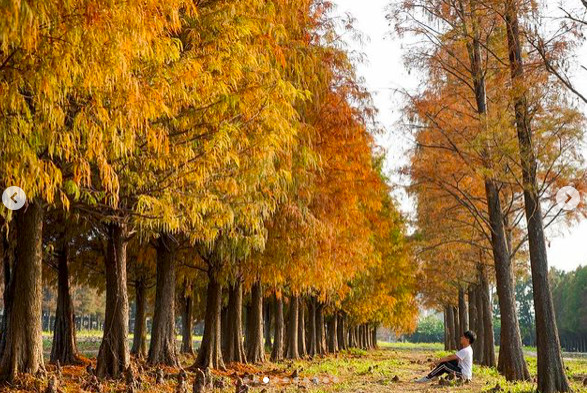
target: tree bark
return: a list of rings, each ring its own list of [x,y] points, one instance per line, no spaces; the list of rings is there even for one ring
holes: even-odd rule
[[[176,242],[168,233],[162,233],[157,240],[156,248],[157,258],[157,275],[155,305],[148,360],[149,365],[163,364],[173,367],[178,367],[177,348],[175,330],[175,298],[176,276]]]
[[[194,354],[193,345],[193,290],[191,285],[186,279],[184,282],[184,291],[182,295],[182,338],[181,353],[192,355]]]
[[[493,317],[491,304],[489,283],[483,265],[479,265],[480,273],[480,293],[479,295],[482,300],[483,312],[483,318],[482,320],[484,337],[483,342],[484,347],[483,352],[482,364],[488,367],[495,367],[496,363],[495,358],[494,333],[493,328]],[[524,365],[526,364],[524,360]]]
[[[512,0],[505,0],[505,18],[512,85],[513,85],[515,115],[520,154],[524,192],[524,199],[532,276],[536,326],[537,352],[537,390],[544,393],[571,391],[565,371],[560,349],[560,344],[548,275],[548,264],[537,176],[537,162],[534,150],[532,138],[531,120],[524,81],[524,68],[520,38],[517,4]]]
[[[299,300],[298,296],[292,295],[290,299],[289,313],[288,317],[287,336],[287,342],[286,357],[289,359],[299,359],[298,344],[298,320],[299,312],[298,308],[299,304]]]
[[[16,239],[15,261],[11,283],[9,287],[12,304],[6,315],[7,320],[5,340],[5,346],[0,359],[0,379],[11,381],[20,372],[35,373],[40,369],[44,369],[42,331],[41,317],[42,313],[42,239],[44,210],[39,201],[31,201],[25,209],[16,213]]]
[[[483,346],[483,336],[478,328],[478,321],[479,315],[477,308],[477,299],[476,295],[478,291],[476,284],[471,284],[468,288],[468,301],[469,319],[470,329],[474,330],[477,335],[477,339],[472,345],[474,362],[477,364],[481,364],[482,358],[479,348]]]
[[[446,351],[450,350],[450,335],[449,331],[448,312],[448,307],[444,306],[443,314],[444,340],[444,350]]]
[[[527,366],[524,358],[515,299],[513,269],[507,245],[507,241],[503,224],[502,210],[497,187],[493,181],[487,179],[485,183],[491,229],[492,246],[495,265],[497,292],[501,317],[500,351],[502,351],[500,358],[501,362],[498,366],[498,370],[505,376],[508,381],[521,380],[526,380],[530,378]]]
[[[487,340],[485,332],[485,309],[484,298],[482,294],[481,284],[479,283],[476,287],[476,296],[475,296],[477,303],[477,324],[476,328],[477,332],[477,338],[476,342],[478,341],[476,349],[477,355],[475,355],[475,350],[473,356],[478,356],[479,364],[484,365],[485,355],[484,353],[485,349],[485,343]]]
[[[374,349],[378,349],[379,348],[377,338],[377,330],[378,330],[377,326],[374,326],[372,329],[372,345]]]
[[[455,341],[454,336],[455,327],[454,329],[454,310],[453,306],[449,305],[445,307],[445,314],[446,322],[445,326],[447,341],[448,341],[447,346],[447,350],[454,350],[456,349],[454,345]]]
[[[308,333],[309,337],[308,344],[309,342],[308,349],[308,353],[310,356],[314,356],[318,353],[317,344],[317,332],[316,334],[317,329],[316,324],[316,303],[313,297],[309,297],[308,304],[308,309],[309,313],[308,318]]]
[[[264,337],[263,330],[263,293],[261,284],[257,282],[252,286],[251,297],[251,312],[248,316],[250,323],[250,330],[246,344],[246,348],[247,360],[252,363],[260,363],[264,362],[265,358],[263,341]]]
[[[129,346],[127,342],[129,313],[127,286],[126,258],[127,236],[127,229],[125,224],[112,223],[107,225],[108,237],[107,255],[105,259],[106,281],[106,295],[105,328],[97,359],[97,377],[102,378],[109,377],[116,378],[120,376],[130,364]]]
[[[283,299],[282,295],[277,295],[274,304],[274,316],[275,316],[273,344],[271,356],[271,361],[277,362],[283,360],[284,356],[284,329],[285,331],[284,320]]]
[[[0,232],[2,235],[2,261],[4,286],[3,295],[3,306],[4,304],[2,323],[0,335],[0,355],[3,353],[6,341],[7,319],[8,321],[7,315],[9,315],[12,302],[10,287],[15,255],[15,250],[14,248],[16,243],[15,238],[16,229],[15,228],[15,220],[13,220],[0,228]]]
[[[466,289],[459,285],[459,312],[460,334],[463,334],[464,332],[469,330],[469,317],[468,304],[466,300],[465,290]]]
[[[61,236],[57,258],[58,268],[58,291],[55,326],[50,359],[53,363],[59,362],[62,365],[79,363],[76,341],[74,318],[74,312],[69,280],[69,241],[67,231],[67,221],[63,220],[64,227]]]
[[[263,312],[264,334],[264,345],[268,348],[272,348],[271,326],[272,324],[272,310],[273,306],[270,301],[265,301],[263,304],[264,314]]]
[[[306,329],[305,306],[305,302],[299,300],[298,305],[298,353],[301,358],[307,355],[306,342],[306,335],[305,333]]]
[[[134,283],[135,293],[135,306],[136,308],[133,341],[133,345],[131,351],[131,353],[141,359],[145,357],[147,353],[147,331],[146,326],[147,288],[146,282],[143,277],[139,277]]]
[[[221,310],[221,349],[225,363],[230,363],[227,359],[227,353],[229,345],[229,332],[231,328],[228,321],[228,307],[223,306]]]
[[[361,324],[361,334],[363,345],[363,349],[368,350],[370,349],[369,338],[368,332],[367,329],[367,325],[363,324],[362,326]]]
[[[324,309],[324,305],[316,299],[317,304],[316,309],[316,316],[315,314],[316,319],[315,324],[316,322],[316,344],[317,354],[322,355],[327,353],[326,341],[325,330],[325,323],[323,309]]]
[[[337,332],[339,348],[340,350],[344,350],[348,349],[348,342],[346,332],[347,332],[346,319],[346,318],[343,312],[340,312],[335,315],[338,319],[337,328]]]
[[[453,345],[453,349],[460,349],[460,338],[462,334],[462,332],[460,332],[459,311],[458,307],[454,306],[453,307],[453,312],[452,314],[454,319],[453,328],[453,341],[454,339]]]
[[[328,349],[330,353],[336,353],[339,351],[338,338],[338,332],[337,321],[338,323],[336,313],[329,318],[328,323]]]
[[[13,265],[14,250],[11,246],[14,242],[9,241],[9,236],[13,236],[16,231],[14,228],[14,220],[8,224],[12,227],[6,230],[2,227],[2,241],[3,247],[2,251],[3,275],[4,281],[3,300],[4,306],[0,339],[0,355],[4,352],[6,341],[6,336],[8,316],[10,313],[12,301],[10,289]]]
[[[226,339],[225,360],[228,363],[233,362],[246,363],[245,352],[243,342],[242,313],[242,304],[243,298],[242,283],[240,279],[237,279],[234,283],[229,286],[229,292],[228,305],[226,317],[227,325],[226,331],[227,335]]]
[[[221,317],[222,295],[222,287],[211,267],[208,276],[207,296],[203,337],[196,361],[192,367],[202,369],[211,368],[225,370],[225,366],[221,349]]]
[[[253,323],[253,319],[251,318],[252,310],[252,305],[250,302],[245,305],[244,310],[245,321],[244,340],[245,354],[246,352],[246,348],[248,348],[248,342],[250,339],[249,337],[254,329]]]

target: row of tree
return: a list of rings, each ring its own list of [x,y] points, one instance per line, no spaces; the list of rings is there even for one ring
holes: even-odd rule
[[[563,348],[569,351],[587,352],[587,266],[577,268],[575,271],[565,273],[552,268],[549,276],[553,286],[553,299],[557,313],[557,323],[559,327],[559,334]]]
[[[474,344],[475,361],[490,366],[496,365],[489,283],[494,283],[498,300],[501,324],[498,369],[508,380],[526,380],[530,377],[523,353],[514,283],[517,274],[531,272],[536,324],[536,344],[538,348],[538,391],[545,393],[569,391],[563,364],[548,271],[544,228],[556,221],[576,219],[584,213],[584,205],[572,212],[565,212],[552,201],[559,188],[571,184],[580,189],[585,186],[584,164],[581,154],[585,122],[578,101],[569,89],[571,85],[562,66],[576,43],[575,38],[582,26],[565,20],[557,34],[547,38],[542,19],[548,5],[523,0],[408,0],[400,3],[390,16],[400,34],[409,33],[421,38],[407,57],[407,64],[425,73],[425,82],[417,94],[407,96],[406,121],[416,140],[408,173],[412,180],[411,192],[417,200],[418,255],[423,267],[422,290],[429,305],[444,310],[447,348],[454,348],[463,330],[471,326],[481,339]]]
[[[98,377],[118,377],[129,366],[129,297],[136,301],[133,352],[141,354],[149,344],[147,362],[178,366],[175,332],[176,306],[184,320],[184,350],[189,351],[194,314],[201,313],[205,328],[195,367],[222,367],[227,361],[263,362],[263,305],[269,298],[275,306],[273,360],[337,350],[337,345],[374,345],[374,328],[381,323],[399,331],[412,329],[416,314],[414,265],[410,263],[403,220],[395,207],[382,168],[383,155],[373,143],[374,113],[368,93],[360,86],[327,1],[133,0],[122,2],[85,1],[3,2],[0,29],[0,185],[18,185],[27,193],[27,206],[16,212],[2,210],[2,248],[5,313],[0,344],[0,378],[11,379],[20,372],[34,373],[44,368],[41,326],[43,284],[57,287],[56,314],[51,360],[63,365],[77,362],[72,284],[105,291],[104,330],[96,367]],[[145,342],[147,309],[153,309],[150,343]],[[247,311],[245,335],[242,328],[243,303]]]
[[[585,311],[587,304],[586,267],[582,266],[573,271],[565,272],[552,267],[549,272],[549,280],[551,285],[556,317],[561,345],[565,351],[574,352],[587,352],[587,332],[585,328]],[[531,276],[520,276],[516,283],[516,301],[518,306],[521,336],[524,345],[536,346],[535,319]],[[495,329],[497,337],[499,333],[499,308],[494,311],[497,323]]]

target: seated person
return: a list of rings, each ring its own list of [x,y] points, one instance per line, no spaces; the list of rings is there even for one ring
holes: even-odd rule
[[[443,358],[435,363],[435,368],[425,377],[415,380],[419,383],[425,383],[431,381],[435,378],[445,373],[450,374],[454,373],[458,377],[467,380],[472,380],[473,351],[471,345],[475,341],[476,337],[475,333],[471,330],[464,332],[460,339],[462,349],[455,354]]]

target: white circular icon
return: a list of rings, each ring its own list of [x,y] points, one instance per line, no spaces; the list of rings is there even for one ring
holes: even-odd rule
[[[573,210],[580,204],[581,200],[581,195],[578,190],[571,186],[565,186],[558,191],[556,197],[557,203],[559,207],[563,210],[567,210],[568,211]]]
[[[268,384],[269,383],[269,379],[266,375],[264,378],[263,376],[263,382],[264,384]]]
[[[5,189],[2,195],[2,202],[8,209],[13,210],[17,210],[21,209],[24,205],[26,201],[26,195],[24,191],[19,187],[15,186],[12,186]]]

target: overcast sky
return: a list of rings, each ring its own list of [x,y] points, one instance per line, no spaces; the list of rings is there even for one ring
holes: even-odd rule
[[[379,121],[385,129],[384,135],[379,136],[379,143],[388,151],[387,169],[390,173],[407,164],[406,151],[412,144],[410,136],[398,126],[402,104],[400,95],[394,92],[399,89],[415,89],[419,83],[417,75],[408,73],[403,64],[402,57],[404,51],[401,40],[390,35],[390,28],[385,18],[385,8],[392,0],[333,0],[337,5],[336,14],[344,15],[349,12],[356,20],[354,25],[367,39],[361,44],[349,37],[348,41],[351,49],[363,53],[366,58],[366,62],[358,66],[358,74],[365,79],[365,84],[373,95],[375,105],[379,111]],[[582,265],[587,265],[587,219],[569,228],[556,228],[548,231],[549,249],[548,247],[549,265],[568,271]],[[412,202],[401,196],[401,186],[408,180],[393,176],[394,181],[398,186],[396,192],[402,203],[402,208],[408,215],[413,212]],[[576,82],[583,92],[587,93],[587,71],[576,75]],[[577,52],[583,64],[587,64],[587,46]],[[580,0],[566,0],[567,4],[574,3],[580,7]],[[587,195],[583,195],[585,201]]]

